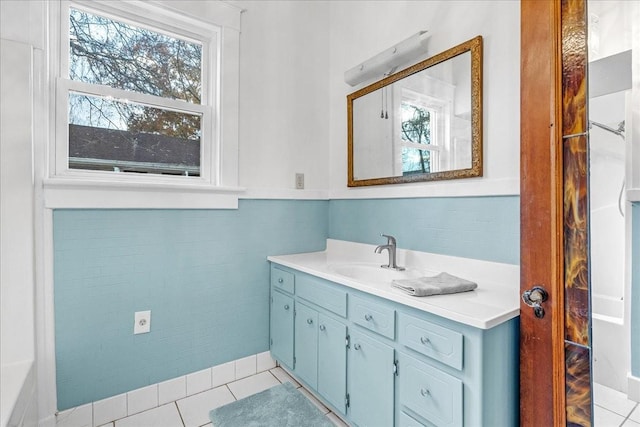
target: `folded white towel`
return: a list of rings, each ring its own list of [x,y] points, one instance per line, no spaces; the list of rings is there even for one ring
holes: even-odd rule
[[[392,286],[401,290],[411,295],[420,297],[434,295],[448,294],[471,291],[477,288],[477,284],[468,280],[457,277],[444,272],[435,276],[429,277],[423,277],[412,279],[392,280]]]

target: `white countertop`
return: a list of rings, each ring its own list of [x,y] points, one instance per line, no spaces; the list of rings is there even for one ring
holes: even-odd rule
[[[379,265],[388,263],[388,256],[386,250],[381,254],[374,253],[374,245],[327,239],[327,249],[323,251],[289,255],[269,256],[268,260],[274,263],[304,272],[355,289],[458,322],[481,329],[489,329],[519,315],[519,266],[472,259],[397,249],[397,265],[421,271],[426,275],[432,275],[443,272],[476,282],[479,286],[473,291],[455,294],[424,297],[414,297],[392,287],[390,281],[380,280],[363,282],[335,273],[334,268],[340,264],[356,264]]]

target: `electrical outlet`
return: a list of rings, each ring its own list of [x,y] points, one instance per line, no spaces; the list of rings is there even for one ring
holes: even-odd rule
[[[151,324],[151,310],[147,311],[140,311],[134,313],[134,334],[149,333]]]
[[[304,189],[304,173],[296,173],[295,176],[295,188],[298,189]]]

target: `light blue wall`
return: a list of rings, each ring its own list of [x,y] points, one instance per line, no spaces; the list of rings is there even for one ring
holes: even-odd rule
[[[630,314],[631,318],[631,372],[633,376],[640,377],[640,203],[632,203],[632,241],[631,270],[632,278],[631,301],[631,310]]]
[[[268,350],[268,255],[323,250],[326,237],[376,244],[382,242],[379,232],[394,234],[403,248],[517,264],[519,249],[519,197],[471,198],[348,200],[319,201],[241,200],[238,210],[55,210],[54,215],[54,283],[58,406],[60,410],[107,397],[259,352]],[[133,336],[133,312],[152,309],[152,333]]]
[[[385,238],[379,237],[381,233],[393,235],[398,239],[398,246],[402,248],[512,264],[519,264],[520,225],[519,196],[491,197],[429,198],[399,199],[367,199],[335,200],[330,201],[329,235],[331,238],[371,244],[385,243]]]
[[[268,297],[269,291],[267,255],[323,250],[328,230],[327,201],[270,201],[242,200],[237,210],[54,210],[54,269],[56,349],[58,409],[62,410],[249,355],[268,350]],[[152,310],[151,334],[132,335],[134,311]]]

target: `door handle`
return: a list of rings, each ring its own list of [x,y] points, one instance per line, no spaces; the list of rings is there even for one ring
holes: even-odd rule
[[[534,308],[534,313],[537,318],[543,318],[545,314],[545,311],[542,305],[548,298],[548,292],[541,286],[537,285],[532,288],[523,292],[522,297],[523,302],[530,307]]]

